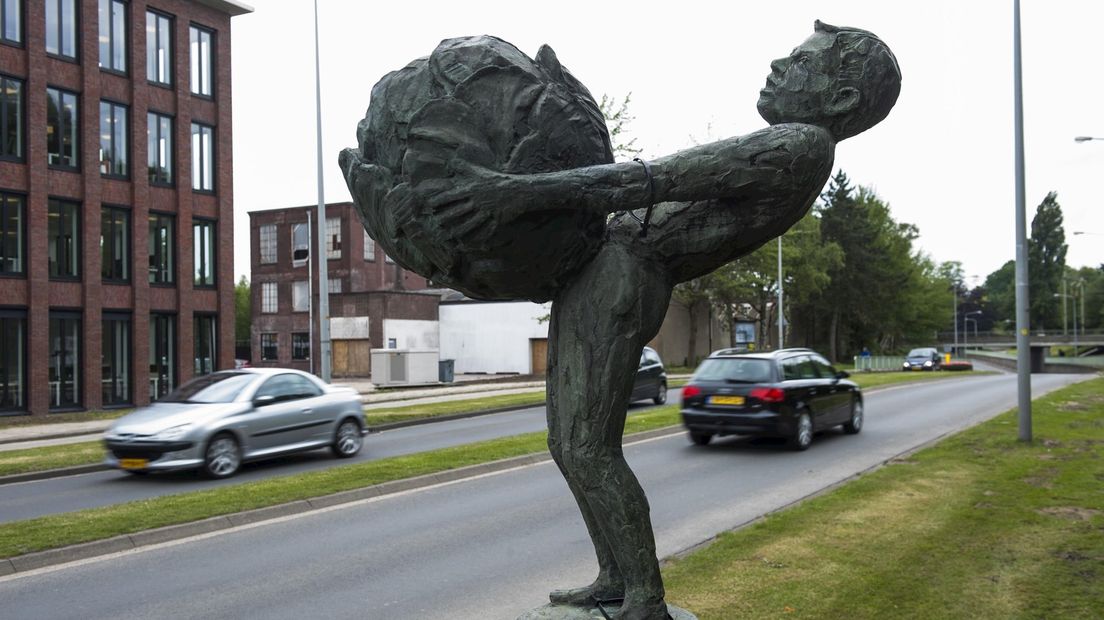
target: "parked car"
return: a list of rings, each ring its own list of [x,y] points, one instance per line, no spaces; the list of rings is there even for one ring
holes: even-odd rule
[[[208,477],[223,478],[234,475],[245,462],[327,447],[339,458],[350,458],[359,452],[366,432],[359,394],[351,388],[328,385],[313,375],[296,370],[273,368],[252,368],[216,372],[193,379],[157,401],[118,419],[105,431],[106,465],[136,474],[197,468]]]
[[[924,347],[910,350],[902,366],[902,370],[907,371],[932,371],[941,369],[943,358],[936,348],[932,347]]]
[[[793,449],[804,450],[811,444],[814,433],[839,425],[849,434],[859,434],[863,425],[863,398],[860,388],[848,378],[848,373],[836,370],[824,357],[809,349],[783,349],[771,352],[746,353],[724,350],[716,352],[702,362],[682,392],[682,419],[693,443],[706,446],[715,435],[750,434],[785,437]]]
[[[662,362],[657,352],[649,347],[644,347],[640,357],[638,369],[634,382],[633,390],[628,401],[633,402],[640,400],[650,399],[657,405],[665,404],[667,397],[667,376]]]

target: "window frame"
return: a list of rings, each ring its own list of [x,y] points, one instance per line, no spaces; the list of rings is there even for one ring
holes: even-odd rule
[[[176,182],[174,147],[175,133],[175,117],[150,109],[147,113],[147,180],[151,186],[174,188]],[[154,144],[159,145],[162,138],[167,142],[165,151],[167,162],[160,161],[160,148],[150,148]],[[159,179],[156,174],[151,168],[161,171],[166,171],[168,181]],[[167,137],[162,134],[164,120],[168,122]],[[156,154],[158,161],[151,160]],[[156,126],[156,138],[153,130]]]
[[[173,66],[175,41],[175,16],[147,7],[146,12],[146,75],[147,83],[164,88],[173,88],[174,82]],[[160,67],[155,63],[150,63],[152,45],[154,59],[161,50],[159,43],[162,25],[161,20],[167,20],[168,48],[165,54],[166,61],[165,66],[166,77],[158,74]],[[151,16],[156,19],[153,37],[149,36]]]
[[[193,358],[194,376],[200,376],[210,374],[218,370],[218,315],[214,313],[196,312],[193,316]],[[200,358],[198,357],[202,322],[209,322],[211,339],[210,343],[210,369],[203,373],[199,365]]]
[[[25,194],[16,192],[0,191],[0,242],[6,235],[6,223],[8,219],[6,214],[9,204],[9,199],[14,198],[18,199],[19,219],[19,234],[18,261],[21,268],[17,271],[8,271],[0,270],[0,278],[25,278],[27,274],[27,237],[28,233],[27,214],[27,198]],[[5,260],[5,256],[0,252],[0,264]],[[0,247],[4,246],[1,242]]]
[[[261,361],[279,361],[279,342],[278,333],[274,332],[263,332],[259,334],[259,339],[260,357]],[[266,357],[266,337],[270,337],[271,341],[271,348],[273,352],[273,357]]]
[[[191,95],[201,98],[211,100],[215,100],[217,83],[216,74],[217,44],[216,31],[212,28],[198,24],[193,22],[189,24],[189,91]],[[195,57],[192,40],[192,32],[208,35],[208,48],[206,72],[209,84],[210,93],[204,93],[195,89],[192,80],[192,74],[195,70]],[[201,83],[204,67],[200,62],[199,66]]]
[[[216,194],[216,180],[217,175],[216,160],[215,127],[201,122],[191,121],[191,169],[192,175],[191,184],[193,192],[207,194]],[[203,157],[205,153],[202,148],[203,139],[206,132],[209,146],[209,173],[206,177],[202,174],[203,170]],[[202,187],[204,179],[210,183],[210,188]],[[201,148],[196,148],[197,134]]]
[[[107,323],[125,324],[126,333],[126,344],[127,368],[124,374],[127,387],[127,393],[125,398],[121,400],[108,399],[104,397],[103,386],[104,379],[101,372],[101,397],[103,408],[108,409],[132,406],[134,402],[134,335],[133,316],[128,312],[104,311],[101,316],[101,340],[108,335]],[[112,395],[116,392],[118,373],[113,371],[110,378]],[[101,355],[106,363],[108,357],[107,348],[101,342]],[[111,365],[112,371],[118,366],[118,360],[113,356],[116,351],[112,350]],[[119,329],[117,325],[111,329]],[[117,335],[112,333],[113,338]]]
[[[55,86],[47,86],[47,146],[46,150],[48,167],[52,169],[80,172],[81,116],[80,94]],[[51,153],[51,138],[49,134],[51,126],[49,108],[50,110],[51,91],[56,91],[58,95],[58,122],[56,130],[59,150],[56,154],[60,161],[64,156],[63,140],[66,127],[62,122],[62,116],[60,112],[65,103],[65,96],[72,96],[74,104],[74,117],[71,130],[72,148],[73,153],[70,158],[73,163],[68,164],[51,162],[50,157],[56,153]]]
[[[292,313],[303,313],[310,312],[311,306],[311,293],[309,280],[295,280],[291,282],[292,295],[291,293]],[[300,297],[305,300],[301,307],[296,305],[297,297]],[[301,289],[301,292],[296,292]]]
[[[209,239],[206,245],[206,257],[202,253],[198,255],[206,259],[207,274],[209,281],[199,282],[201,265],[193,261],[193,287],[203,289],[211,289],[217,286],[218,253],[217,220],[202,218],[193,218],[193,257],[202,250],[200,240],[196,235],[203,229],[209,230]]]
[[[44,25],[48,26],[49,17],[48,8],[51,3],[57,7],[58,13],[57,19],[58,23],[58,52],[51,52],[49,48],[49,28],[44,29],[44,47],[47,56],[64,61],[78,63],[80,58],[81,40],[81,13],[82,3],[78,0],[46,0],[46,8],[44,12]],[[63,17],[62,3],[67,2],[72,3],[73,15],[72,33],[73,55],[67,55],[64,51],[64,37],[65,25]]]
[[[21,340],[19,344],[18,372],[14,373],[19,381],[17,398],[19,402],[13,405],[5,405],[7,389],[0,393],[0,416],[11,415],[19,415],[28,411],[29,398],[28,386],[29,382],[28,367],[29,331],[27,309],[12,309],[0,308],[0,342],[6,338],[6,332],[2,327],[5,320],[21,321]],[[0,386],[8,386],[12,385],[7,380],[12,370],[7,364],[5,359],[0,359]],[[7,351],[6,345],[3,350]]]
[[[19,134],[17,154],[10,154],[5,152],[7,139],[0,139],[0,160],[4,160],[21,162],[25,161],[27,142],[27,127],[26,80],[5,74],[0,74],[0,92],[4,91],[7,87],[8,82],[18,84],[19,91],[17,130]],[[7,121],[10,107],[5,99],[0,96],[0,131],[5,131],[8,125]]]
[[[110,65],[104,65],[103,50],[99,45],[98,64],[101,71],[123,76],[127,76],[130,64],[130,50],[129,46],[130,32],[130,20],[129,11],[130,3],[126,0],[99,0],[98,13],[98,18],[102,18],[103,7],[106,2],[108,15],[106,35],[108,39],[107,48],[109,55]],[[114,20],[116,7],[121,7],[123,23],[122,62],[122,69],[115,66],[116,51],[115,24]],[[101,39],[105,36],[104,27],[104,19],[98,19],[98,35]]]
[[[101,255],[101,280],[106,283],[129,284],[132,279],[132,261],[133,251],[132,228],[132,209],[111,205],[102,205],[100,221]],[[122,237],[124,246],[123,251],[123,256],[119,257],[115,255],[114,235],[110,237],[111,241],[105,243],[105,236],[104,232],[105,216],[112,215],[122,215],[123,233]],[[104,271],[109,263],[104,251],[112,247],[110,263],[120,259],[124,273],[121,278],[114,275],[109,275]],[[112,229],[118,224],[118,220],[114,218],[111,222]]]
[[[102,177],[124,180],[129,179],[130,163],[130,143],[129,106],[109,99],[100,99],[100,148],[99,169]],[[122,129],[121,135],[124,142],[121,150],[124,169],[122,173],[110,172],[104,172],[104,110],[107,105],[111,111],[109,123],[111,127],[110,138],[113,153],[117,155],[120,149],[115,148],[115,140],[120,137],[118,114],[119,110],[123,112]],[[111,161],[117,163],[117,157]]]
[[[61,273],[61,262],[55,258],[51,260],[48,255],[48,272],[50,281],[80,281],[82,277],[82,237],[84,228],[82,204],[78,201],[56,196],[49,196],[47,202],[48,221],[47,226],[47,255],[51,245],[56,243],[55,239],[58,235],[51,237],[49,229],[49,216],[52,212],[55,205],[71,208],[71,213],[66,214],[63,209],[59,214],[59,232],[63,232],[75,223],[74,236],[71,251],[73,273]],[[54,264],[58,265],[58,273],[54,273]]]
[[[166,221],[170,223],[168,236],[169,242],[169,247],[166,255],[168,264],[166,270],[159,270],[168,272],[168,280],[149,281],[148,284],[151,286],[172,288],[176,286],[176,276],[175,271],[177,266],[176,253],[177,240],[176,239],[176,219],[175,214],[152,211],[148,211],[147,222],[147,227],[153,224],[152,220],[156,218],[158,222]],[[154,264],[152,260],[148,262],[151,275]],[[152,234],[147,236],[152,239]]]
[[[311,343],[309,332],[292,332],[291,337],[292,350],[291,359],[295,361],[307,361],[311,359],[310,355]],[[305,355],[301,354],[305,348]]]
[[[364,229],[364,241],[363,258],[365,262],[375,262],[375,242],[366,229]]]
[[[327,217],[325,223],[326,256],[327,260],[338,260],[342,258],[342,251],[343,247],[342,238],[342,217]],[[336,230],[336,235],[333,231]]]
[[[261,314],[275,314],[279,312],[279,289],[278,282],[261,282]],[[271,310],[269,308],[267,301],[269,297],[268,292],[272,292],[271,296],[272,302]]]
[[[53,359],[58,352],[53,349],[54,331],[54,321],[60,321],[65,323],[59,325],[62,331],[60,352],[63,356],[68,354],[68,350],[65,346],[65,324],[73,322],[76,328],[76,346],[72,353],[73,362],[72,373],[72,382],[73,400],[63,403],[60,397],[62,386],[58,387],[58,399],[55,405],[53,399],[53,394],[47,394],[50,400],[49,411],[62,411],[78,409],[82,408],[83,367],[82,360],[84,341],[83,317],[80,312],[50,309],[49,314],[48,342],[47,349],[49,362],[47,366],[47,387],[50,383],[49,377],[50,370],[54,368]],[[58,383],[62,382],[59,368]]]
[[[261,224],[258,229],[258,242],[259,254],[258,258],[259,264],[276,264],[278,261],[278,228],[276,224]],[[266,237],[265,230],[271,231],[271,260],[266,260]]]
[[[20,0],[13,0],[14,6],[18,11],[16,28],[18,35],[18,39],[10,39],[6,37],[8,18],[8,12],[9,4],[8,0],[2,0],[0,3],[0,44],[8,45],[21,48],[24,47],[25,25],[25,16],[24,3]]]
[[[178,376],[177,349],[178,331],[176,321],[177,315],[173,313],[157,312],[151,312],[149,316],[148,341],[148,351],[150,356],[157,356],[162,340],[158,338],[156,324],[162,320],[167,333],[163,341],[165,345],[165,354],[157,357],[165,359],[163,364],[159,358],[155,364],[151,364],[147,359],[146,370],[146,384],[150,402],[154,402],[164,396],[172,392],[176,385]],[[155,388],[148,382],[156,365],[158,384]],[[162,390],[160,382],[163,376],[166,380],[167,389]]]

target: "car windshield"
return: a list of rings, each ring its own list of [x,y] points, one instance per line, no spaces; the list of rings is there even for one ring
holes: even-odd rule
[[[746,383],[762,383],[771,381],[771,363],[768,359],[752,358],[711,358],[704,360],[693,376],[692,381],[726,381]]]
[[[162,402],[207,403],[226,403],[234,401],[243,388],[258,376],[250,373],[217,373],[199,377],[189,381],[158,401]]]
[[[928,356],[932,354],[933,350],[929,348],[920,348],[911,350],[906,357],[921,357]]]

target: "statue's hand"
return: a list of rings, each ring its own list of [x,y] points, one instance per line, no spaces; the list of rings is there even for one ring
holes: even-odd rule
[[[357,150],[352,148],[341,151],[339,158],[339,164],[343,171],[349,191],[356,201],[360,208],[369,213],[378,213],[382,209],[384,198],[394,185],[390,171],[385,167],[363,160]]]
[[[441,227],[451,230],[458,236],[463,236],[471,231],[494,225],[521,212],[523,205],[516,176],[498,172],[455,156],[448,163],[449,176],[442,178],[426,179],[416,184],[413,189],[420,207],[437,218]]]

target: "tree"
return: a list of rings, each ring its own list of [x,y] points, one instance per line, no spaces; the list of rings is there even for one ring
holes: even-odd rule
[[[1031,226],[1031,236],[1028,246],[1028,270],[1031,326],[1036,329],[1054,328],[1061,324],[1061,300],[1055,296],[1061,294],[1061,281],[1065,271],[1065,258],[1067,249],[1063,226],[1063,218],[1061,208],[1057,201],[1055,192],[1050,192],[1038,207]]]
[[[235,309],[235,338],[236,342],[249,342],[251,339],[251,287],[247,278],[243,274],[234,289]]]
[[[632,93],[630,92],[618,103],[616,98],[603,94],[599,108],[606,122],[610,137],[613,153],[616,159],[623,161],[635,157],[641,153],[643,149],[636,147],[636,138],[628,139],[627,134],[628,125],[635,119],[629,112]]]
[[[995,327],[1011,331],[1015,324],[1015,260],[1009,260],[1002,267],[988,275],[983,285],[987,292],[988,304],[991,308]]]
[[[697,318],[701,310],[710,308],[709,280],[711,276],[707,275],[676,285],[672,294],[673,299],[687,308],[689,319],[688,354],[684,364],[691,366],[697,366],[697,339],[698,325]]]

